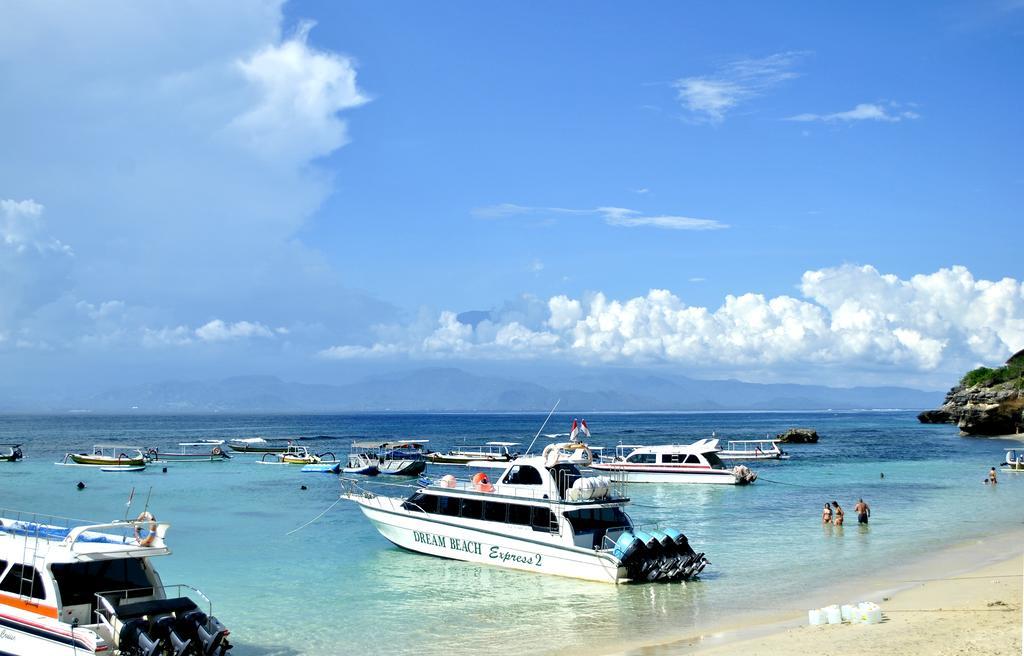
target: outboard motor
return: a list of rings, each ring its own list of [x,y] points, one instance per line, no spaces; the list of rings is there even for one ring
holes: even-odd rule
[[[177,620],[173,615],[165,614],[156,617],[153,621],[153,634],[159,638],[162,639],[170,644],[170,651],[173,656],[184,656],[189,653],[191,649],[192,639],[182,637],[177,631]]]
[[[208,616],[200,610],[193,610],[184,614],[181,621],[186,628],[185,632],[194,636],[199,648],[198,652],[204,656],[213,656],[217,654],[224,654],[233,647],[226,639],[229,634],[229,630],[213,616]]]
[[[162,649],[162,640],[154,639],[147,633],[148,625],[146,621],[141,619],[133,619],[124,624],[119,634],[119,649],[121,653],[133,656],[156,656]]]
[[[613,555],[623,563],[630,558],[637,549],[642,546],[642,541],[635,536],[631,531],[624,531],[616,541],[613,550]]]

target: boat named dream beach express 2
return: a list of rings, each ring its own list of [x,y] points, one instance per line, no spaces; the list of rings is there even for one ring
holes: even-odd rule
[[[613,495],[610,477],[583,477],[575,464],[563,461],[566,452],[578,456],[579,449],[562,444],[548,446],[543,456],[521,457],[509,463],[493,485],[484,473],[475,474],[472,482],[458,482],[450,474],[419,488],[407,498],[379,495],[344,479],[342,497],[355,502],[384,537],[402,548],[435,556],[528,571],[612,583],[687,580],[697,576],[707,563],[703,553],[696,553],[679,530],[637,530],[624,510],[630,499]]]
[[[232,647],[227,639],[229,632],[213,615],[209,599],[196,589],[185,585],[164,585],[149,558],[171,554],[165,540],[169,524],[156,522],[147,511],[136,520],[87,525],[55,517],[0,510],[0,653],[15,656],[76,656],[91,655],[150,656],[221,656]]]

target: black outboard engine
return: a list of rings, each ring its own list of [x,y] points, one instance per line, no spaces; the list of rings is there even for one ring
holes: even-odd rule
[[[192,639],[184,637],[177,632],[177,620],[173,615],[165,614],[154,618],[152,631],[153,635],[169,644],[171,656],[184,656],[191,652]]]
[[[200,610],[193,610],[184,614],[180,620],[180,633],[193,636],[199,652],[203,656],[224,655],[232,646],[227,640],[230,631],[213,616],[208,616]]]
[[[121,653],[130,656],[156,656],[162,649],[162,640],[153,638],[147,633],[148,623],[141,619],[133,619],[124,624],[119,634],[119,649]]]

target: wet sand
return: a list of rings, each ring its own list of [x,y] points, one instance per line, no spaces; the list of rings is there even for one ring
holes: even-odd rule
[[[673,654],[781,656],[797,653],[801,656],[891,654],[916,656],[985,654],[989,656],[1022,654],[1022,590],[1024,586],[1024,532],[1015,530],[955,546],[914,562],[893,567],[883,574],[819,590],[800,602],[781,600],[784,610],[746,614],[731,626],[713,627],[678,640],[613,652],[640,656],[660,656]],[[882,607],[883,622],[873,625],[850,624],[810,626],[806,610],[822,605],[852,603],[871,600]]]

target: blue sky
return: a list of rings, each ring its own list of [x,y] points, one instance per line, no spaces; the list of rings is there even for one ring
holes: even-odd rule
[[[133,380],[259,372],[306,380],[331,380],[347,373],[429,364],[486,364],[496,371],[525,363],[624,366],[704,376],[846,384],[857,382],[946,387],[968,366],[997,362],[1024,345],[1024,301],[1018,239],[1024,180],[1020,110],[1024,4],[1004,2],[781,5],[758,3],[351,3],[290,2],[98,4],[85,10],[41,3],[8,3],[0,12],[0,272],[0,361],[9,385],[93,377]]]

